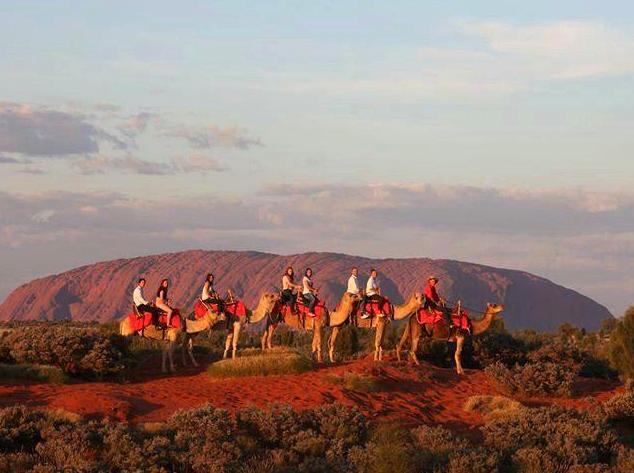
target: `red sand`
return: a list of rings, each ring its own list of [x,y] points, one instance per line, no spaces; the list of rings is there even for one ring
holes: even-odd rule
[[[424,363],[418,368],[390,361],[377,364],[368,359],[331,366],[325,366],[301,375],[292,375],[215,380],[208,377],[203,368],[183,368],[174,375],[162,375],[157,369],[159,360],[152,357],[136,372],[131,382],[89,382],[66,385],[40,384],[34,383],[0,384],[0,408],[21,403],[31,406],[53,409],[60,408],[88,417],[107,417],[134,422],[162,421],[179,409],[193,408],[206,403],[232,411],[250,405],[264,407],[273,402],[288,404],[298,409],[336,402],[356,406],[365,414],[375,419],[399,421],[412,425],[424,423],[443,425],[455,431],[475,435],[483,419],[477,414],[464,412],[461,408],[468,397],[478,394],[495,394],[484,373],[477,370],[467,370],[465,375],[459,377],[453,370],[438,368]],[[557,404],[584,409],[589,405],[586,396],[605,400],[619,390],[619,383],[601,380],[580,380],[577,384],[577,394],[571,399],[528,399],[523,402],[532,405]],[[351,392],[326,380],[328,376],[349,372],[373,374],[380,381],[381,391],[374,393]]]

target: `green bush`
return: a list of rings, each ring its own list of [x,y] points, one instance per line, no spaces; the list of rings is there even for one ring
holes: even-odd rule
[[[208,375],[213,378],[223,378],[253,376],[262,376],[303,373],[312,370],[313,366],[312,361],[307,356],[296,351],[285,347],[276,347],[270,350],[263,352],[259,349],[248,349],[243,351],[242,355],[238,358],[221,360],[210,364],[207,370]]]
[[[485,370],[486,374],[498,390],[504,393],[532,396],[570,396],[572,392],[572,387],[576,374],[572,369],[557,363],[540,362],[523,365],[519,365],[509,368],[499,362],[489,366]]]
[[[608,348],[608,355],[611,365],[624,376],[630,378],[634,378],[634,307],[630,307],[626,312],[622,320],[618,321],[615,328],[611,333]]]
[[[59,384],[64,384],[68,382],[68,376],[59,368],[51,366],[43,365],[19,364],[15,365],[7,364],[0,364],[0,379],[5,380],[26,380]]]

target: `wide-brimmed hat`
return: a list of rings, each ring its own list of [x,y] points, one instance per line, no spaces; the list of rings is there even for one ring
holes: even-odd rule
[[[429,281],[431,280],[435,280],[437,282],[440,280],[437,277],[433,276],[429,276],[427,280]]]

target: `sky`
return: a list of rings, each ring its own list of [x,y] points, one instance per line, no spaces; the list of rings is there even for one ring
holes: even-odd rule
[[[334,251],[374,257],[424,257],[454,259],[533,272],[590,296],[619,316],[633,301],[634,274],[634,3],[625,1],[390,1],[55,1],[5,0],[0,6],[0,298],[32,278],[103,260],[187,249],[248,249],[287,254],[305,251]]]

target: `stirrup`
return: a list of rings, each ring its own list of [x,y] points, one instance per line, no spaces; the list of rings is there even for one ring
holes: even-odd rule
[[[363,312],[360,317],[362,319],[367,319],[371,317],[371,314],[367,313],[368,312]]]

